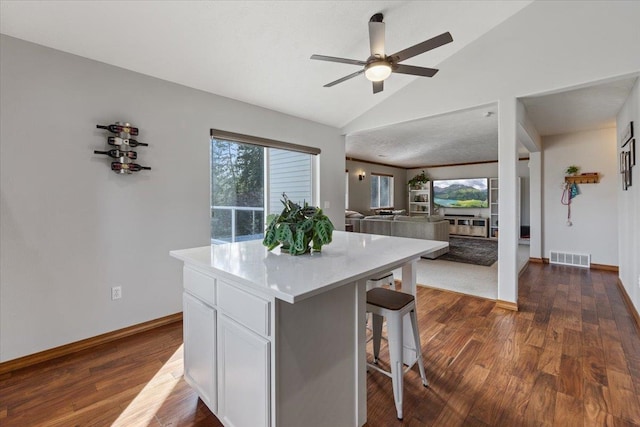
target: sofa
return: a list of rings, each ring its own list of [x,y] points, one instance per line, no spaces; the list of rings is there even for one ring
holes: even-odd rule
[[[349,217],[345,218],[346,224],[351,224],[354,232],[384,235],[432,240],[444,241],[449,242],[449,221],[445,220],[439,216],[415,216],[393,215],[376,215],[359,218]],[[450,251],[447,247],[424,256],[426,258],[434,259]]]

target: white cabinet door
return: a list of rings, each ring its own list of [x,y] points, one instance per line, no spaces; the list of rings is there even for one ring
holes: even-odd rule
[[[183,296],[184,360],[184,375],[187,383],[191,385],[213,413],[217,412],[216,360],[215,336],[216,332],[216,311],[211,307],[185,292]]]
[[[223,315],[220,315],[218,321],[218,383],[219,407],[218,416],[225,425],[237,427],[257,427],[270,425],[270,342]]]

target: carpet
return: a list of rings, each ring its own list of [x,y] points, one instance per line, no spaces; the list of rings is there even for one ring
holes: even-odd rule
[[[498,260],[498,243],[496,240],[464,238],[458,237],[450,237],[449,248],[449,252],[437,258],[439,260],[444,260],[463,263],[486,266],[491,266]]]

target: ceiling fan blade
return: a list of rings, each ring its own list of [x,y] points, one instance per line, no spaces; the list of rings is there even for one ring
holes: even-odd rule
[[[413,66],[401,64],[397,64],[393,69],[392,72],[396,73],[414,75],[428,77],[433,77],[439,70],[437,69],[422,67]]]
[[[331,87],[352,78],[364,73],[364,69],[363,69],[348,75],[339,79],[324,85],[324,87]]]
[[[329,56],[319,55],[314,54],[310,58],[310,59],[327,61],[332,62],[342,63],[361,66],[367,65],[365,61],[356,60],[343,58]]]
[[[373,88],[373,93],[375,94],[383,91],[384,83],[384,81],[380,81],[376,82],[372,82]]]
[[[378,56],[381,58],[385,58],[385,24],[382,22],[370,22],[368,23],[369,27],[369,33],[371,56]]]
[[[453,39],[450,33],[448,32],[442,34],[425,41],[417,44],[408,48],[391,55],[396,63],[400,62],[428,51],[436,48],[453,41]]]

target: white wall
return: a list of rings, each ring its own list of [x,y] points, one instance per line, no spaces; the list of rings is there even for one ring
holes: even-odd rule
[[[640,312],[640,155],[637,151],[636,165],[632,170],[633,185],[626,191],[621,190],[621,175],[617,176],[618,227],[619,277],[627,293],[632,300],[637,312]],[[616,157],[621,150],[620,146],[621,134],[630,121],[634,121],[634,129],[636,145],[636,150],[640,150],[640,81],[637,81],[625,104],[619,113],[617,119],[617,135]]]
[[[520,197],[520,225],[530,225],[530,178],[529,159],[524,160],[519,160],[516,165],[517,175],[519,177],[520,185],[519,193]]]
[[[393,175],[394,179],[394,207],[397,209],[407,209],[408,192],[406,182],[406,170],[402,168],[398,168],[359,161],[346,160],[346,168],[349,173],[349,209],[360,212],[366,215],[373,214],[370,208],[370,198],[371,174],[374,173]],[[365,172],[366,176],[361,182],[358,177],[360,172]]]
[[[619,178],[616,150],[616,132],[614,128],[599,130],[544,137],[542,139],[544,148],[543,165],[543,216],[545,220],[543,235],[543,257],[548,258],[550,250],[592,254],[592,263],[618,266],[617,234],[618,222],[617,218]],[[578,184],[581,194],[571,201],[571,227],[567,226],[567,207],[561,204],[565,169],[572,164],[580,166],[582,172],[599,172],[601,176],[599,184]]]
[[[339,130],[167,82],[4,36],[0,37],[0,77],[0,361],[4,361],[181,311],[181,263],[169,257],[168,250],[209,244],[209,128],[215,128],[322,148],[320,171],[320,196],[323,207],[327,201],[331,207],[325,210],[339,229],[343,227],[344,191],[344,139]],[[105,148],[105,132],[95,128],[96,124],[127,120],[141,128],[139,139],[151,145],[139,149],[139,163],[152,166],[153,170],[130,176],[119,176],[109,170],[107,159],[93,154],[92,150]],[[124,298],[111,302],[110,287],[121,284]]]
[[[542,199],[543,190],[542,181],[542,152],[530,152],[528,165],[529,169],[529,185],[530,239],[530,257],[541,261],[543,257],[542,246],[542,233],[544,229],[542,206],[543,206]]]

